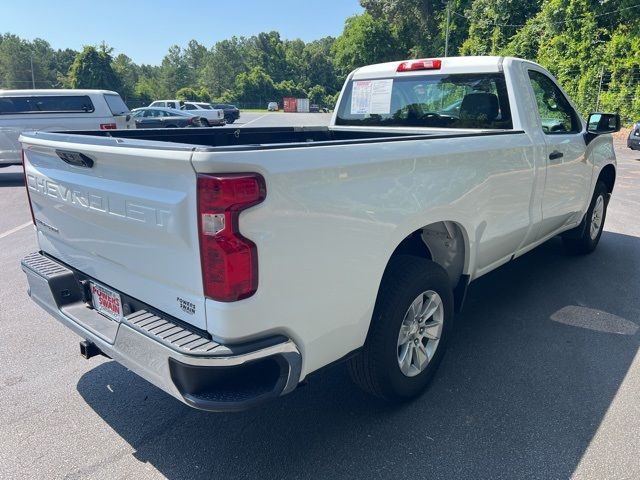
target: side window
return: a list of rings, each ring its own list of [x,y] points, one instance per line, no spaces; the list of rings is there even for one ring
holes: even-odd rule
[[[167,107],[174,109],[176,109],[177,108],[175,102],[167,102]]]
[[[542,128],[545,134],[556,134],[577,133],[582,129],[577,114],[564,95],[551,79],[545,75],[537,71],[529,70],[529,74],[542,124]]]
[[[197,107],[191,104],[185,104],[185,109],[188,110],[196,110],[197,108]]]
[[[26,114],[49,113],[90,113],[94,111],[94,106],[89,96],[82,95],[70,96],[48,95],[50,96],[35,96],[3,97],[0,101],[0,114]]]

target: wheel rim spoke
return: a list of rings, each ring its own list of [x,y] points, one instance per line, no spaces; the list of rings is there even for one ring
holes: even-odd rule
[[[398,346],[400,346],[407,343],[410,339],[410,332],[411,328],[410,325],[404,324],[403,322],[403,324],[400,331],[400,335],[398,341]]]
[[[402,348],[400,364],[401,370],[406,376],[410,374],[411,365],[413,354],[413,347],[411,343],[406,343]]]
[[[425,347],[422,343],[418,343],[417,347],[415,348],[417,368],[421,370],[425,367],[429,360],[429,356],[427,354]]]
[[[420,295],[412,304],[411,306],[413,314],[413,319],[418,318],[421,314],[424,305],[423,301],[424,303],[423,295]]]
[[[424,325],[425,330],[424,332],[424,336],[432,340],[439,340],[440,334],[440,329],[441,323],[436,321],[431,321]]]
[[[434,298],[433,297],[429,303],[429,306],[425,313],[423,317],[424,320],[427,320],[433,316],[435,312],[439,309],[441,303],[440,302],[438,297],[438,299]]]

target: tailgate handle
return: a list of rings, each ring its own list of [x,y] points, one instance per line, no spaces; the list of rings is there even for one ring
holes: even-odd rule
[[[84,154],[79,152],[70,151],[62,150],[57,150],[55,151],[59,158],[68,164],[80,167],[91,168],[93,167],[94,162],[91,158]]]

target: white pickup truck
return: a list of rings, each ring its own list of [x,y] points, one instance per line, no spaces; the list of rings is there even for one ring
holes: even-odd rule
[[[617,170],[610,133],[620,129],[617,114],[593,113],[585,123],[551,75],[536,63],[508,57],[464,57],[393,62],[359,68],[348,76],[329,127],[148,130],[58,133],[39,132],[22,135],[25,175],[40,250],[22,260],[32,300],[84,339],[80,349],[86,358],[103,353],[190,406],[211,411],[240,410],[292,391],[314,371],[340,360],[347,360],[354,381],[366,390],[389,401],[402,401],[420,394],[435,373],[452,332],[454,312],[461,307],[468,283],[561,233],[570,253],[590,253],[599,241]]]

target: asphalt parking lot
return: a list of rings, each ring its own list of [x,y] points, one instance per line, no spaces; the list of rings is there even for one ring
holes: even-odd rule
[[[618,177],[601,242],[596,252],[583,258],[564,255],[558,238],[480,279],[471,287],[464,312],[456,317],[457,330],[437,377],[428,392],[414,403],[394,408],[376,402],[353,386],[342,364],[311,377],[308,385],[273,403],[240,414],[209,414],[190,409],[114,362],[99,357],[86,361],[78,353],[78,337],[57,323],[29,300],[19,260],[36,249],[20,168],[0,169],[0,432],[0,478],[168,478],[183,479],[294,478],[557,479],[638,479],[640,470],[640,155],[617,143]],[[240,123],[227,127],[327,123],[328,114],[244,114]]]

